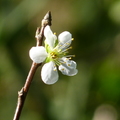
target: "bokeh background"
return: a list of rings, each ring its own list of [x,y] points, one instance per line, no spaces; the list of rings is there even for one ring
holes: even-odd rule
[[[36,27],[40,26],[43,16],[50,10],[52,13],[52,30],[58,34],[66,30],[71,32],[73,36],[74,40],[72,44],[73,48],[70,52],[70,54],[74,54],[77,56],[73,58],[77,63],[77,67],[79,72],[76,76],[72,77],[64,76],[59,72],[60,77],[58,82],[53,85],[47,85],[42,82],[40,78],[40,67],[36,73],[28,94],[20,120],[120,120],[120,50],[120,0],[0,0],[0,120],[12,120],[16,106],[17,100],[17,93],[23,86],[28,73],[32,62],[30,59],[28,54],[31,47],[36,45],[35,36]]]

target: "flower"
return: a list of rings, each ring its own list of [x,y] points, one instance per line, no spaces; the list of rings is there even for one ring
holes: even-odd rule
[[[74,55],[67,55],[69,49],[72,49],[72,47],[70,47],[72,40],[73,40],[72,37],[71,33],[70,33],[67,31],[62,32],[58,37],[58,39],[57,40],[57,36],[51,31],[50,26],[47,25],[45,28],[44,32],[45,40],[45,47],[41,46],[33,47],[30,49],[29,55],[32,60],[36,63],[40,63],[44,61],[45,61],[45,63],[42,68],[41,71],[41,77],[44,83],[49,84],[53,84],[57,81],[58,81],[59,76],[58,75],[58,69],[62,72],[62,74],[70,76],[73,76],[77,74],[78,73],[78,69],[77,71],[76,66],[77,66],[75,61],[71,60],[71,57],[74,57]],[[56,67],[58,66],[58,68]]]

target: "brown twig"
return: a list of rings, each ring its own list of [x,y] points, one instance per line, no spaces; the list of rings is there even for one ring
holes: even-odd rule
[[[35,73],[37,69],[41,64],[42,63],[38,64],[33,62],[30,70],[25,83],[21,90],[18,92],[18,98],[17,105],[14,116],[13,120],[19,120],[22,110],[22,109],[24,105],[25,100],[29,89]],[[51,16],[51,12],[49,11],[45,16],[43,20],[42,21],[41,30],[39,26],[36,31],[36,37],[35,35],[37,42],[36,46],[41,46],[42,44],[43,39],[44,35],[44,29],[46,25],[51,25],[51,19],[52,21]]]

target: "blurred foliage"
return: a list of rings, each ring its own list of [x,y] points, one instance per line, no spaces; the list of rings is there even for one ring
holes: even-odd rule
[[[1,0],[0,3],[0,109],[0,120],[9,120],[13,118],[17,100],[17,91],[20,90],[24,83],[30,68],[32,62],[29,57],[28,53],[30,48],[36,44],[35,38],[34,37],[36,29],[41,23],[41,21],[46,12],[50,10],[52,13],[52,30],[58,34],[66,30],[71,32],[75,40],[73,42],[73,48],[69,53],[77,55],[74,59],[77,63],[79,72],[76,76],[72,77],[65,76],[59,73],[60,77],[59,81],[55,84],[50,86],[43,83],[40,78],[40,67],[36,73],[26,100],[24,108],[20,120],[102,120],[120,120],[119,111],[120,113],[120,0],[51,0],[33,0]]]

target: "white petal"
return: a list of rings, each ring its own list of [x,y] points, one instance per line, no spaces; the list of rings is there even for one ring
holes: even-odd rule
[[[72,36],[70,32],[66,31],[65,31],[61,33],[58,37],[59,42],[63,44],[71,44],[72,38]]]
[[[59,68],[59,69],[62,73],[62,74],[70,76],[73,76],[77,74],[78,72],[78,70],[76,68],[76,62],[68,59],[66,58],[67,59],[63,61],[66,63],[60,65]]]
[[[61,65],[60,64],[59,69],[62,73],[62,74],[70,76],[73,76],[77,74],[78,72],[78,71],[76,68],[72,68],[72,69],[69,67],[65,65]]]
[[[55,43],[57,39],[56,35],[54,35],[50,28],[51,27],[47,25],[44,30],[44,36],[46,37],[46,41],[49,46],[53,48],[55,47]]]
[[[77,65],[75,61],[71,60],[67,59],[69,58],[64,57],[61,59],[65,62],[63,63],[66,63],[66,65],[72,68],[76,68]]]
[[[58,74],[57,69],[54,63],[54,62],[51,61],[51,62],[44,64],[44,66],[42,68],[41,73],[41,77],[44,83],[49,84],[53,84],[58,81]]]
[[[39,46],[37,47],[32,47],[29,52],[29,54],[30,58],[34,61],[33,62],[37,63],[41,63],[42,62],[46,59],[47,55],[47,53],[44,47],[43,46]]]

